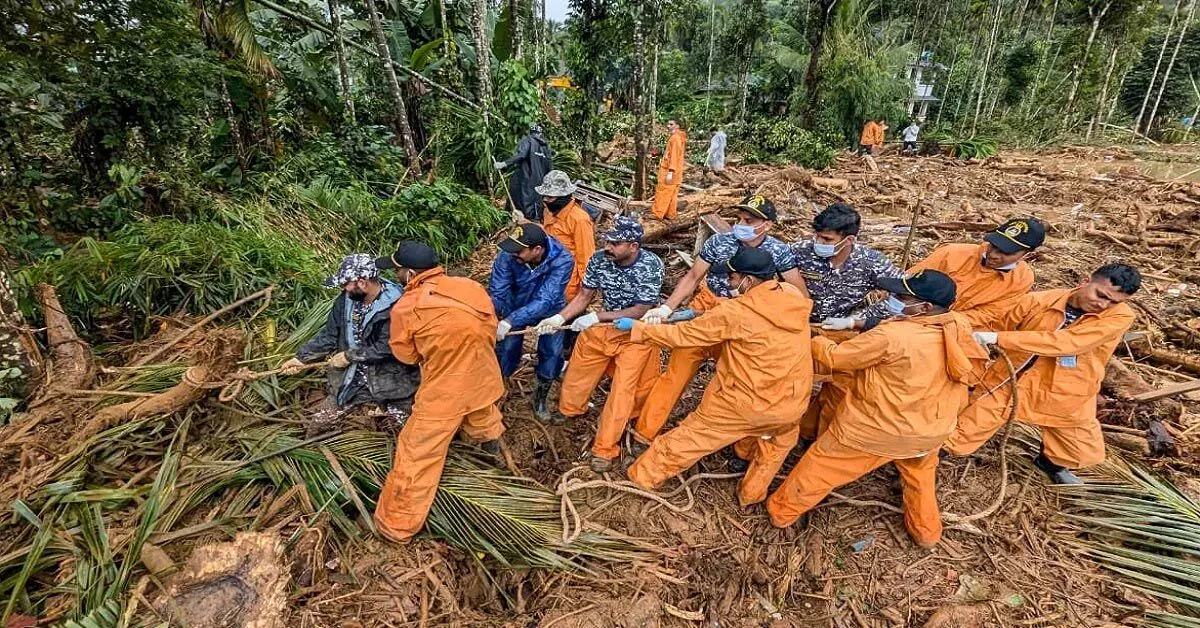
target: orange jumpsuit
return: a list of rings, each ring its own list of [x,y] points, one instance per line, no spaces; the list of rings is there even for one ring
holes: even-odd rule
[[[686,150],[686,134],[678,128],[668,139],[663,157],[660,163],[654,201],[651,210],[655,217],[661,220],[670,220],[675,218],[677,214],[676,208],[678,192],[683,179],[685,165],[684,158]],[[672,173],[671,183],[667,183],[667,172]]]
[[[763,501],[773,478],[798,440],[798,419],[809,403],[812,381],[809,315],[813,304],[796,286],[772,280],[757,285],[739,298],[723,301],[694,321],[670,325],[647,325],[637,322],[632,331],[633,342],[650,343],[667,348],[719,347],[721,357],[699,407],[685,418],[678,427],[655,439],[648,450],[628,469],[629,478],[638,485],[652,490],[703,457],[731,444],[739,443],[739,452],[752,462],[739,487],[739,502],[744,506]]]
[[[1068,327],[1060,329],[1065,319],[1065,308],[1073,289],[1057,289],[1030,293],[1022,298],[998,325],[997,345],[1007,353],[1018,371],[1018,420],[1040,427],[1046,457],[1056,464],[1070,468],[1080,468],[1100,463],[1105,459],[1104,441],[1096,414],[1096,400],[1108,361],[1136,318],[1129,305],[1122,303],[1096,314],[1086,313]],[[956,455],[969,455],[987,441],[1007,420],[1011,392],[1007,365],[1001,360],[993,364],[981,385],[975,390],[971,405],[960,415],[958,428],[946,444],[946,449]]]
[[[836,488],[857,479],[890,461],[896,465],[901,475],[906,527],[920,546],[932,546],[941,539],[942,525],[936,498],[937,449],[954,428],[958,414],[967,402],[968,385],[978,381],[988,355],[970,336],[970,326],[961,315],[953,312],[939,315],[892,320],[839,345],[823,337],[813,338],[813,356],[823,369],[853,372],[854,378],[828,430],[820,435],[766,504],[773,525],[788,527]]]
[[[641,442],[648,444],[658,435],[684,391],[706,359],[719,357],[722,345],[718,343],[708,346],[686,346],[673,348],[664,371],[657,378],[642,407],[633,436]],[[690,308],[698,313],[707,311],[726,299],[715,295],[703,280],[690,303]]]
[[[884,128],[879,124],[874,121],[868,121],[864,126],[860,138],[860,145],[865,146],[881,146],[884,142]]]
[[[496,403],[505,390],[495,352],[495,331],[498,323],[490,298],[484,288],[472,280],[447,276],[441,266],[419,274],[408,283],[404,294],[393,308],[390,321],[390,348],[400,362],[420,365],[422,381],[415,398],[412,414],[398,437],[393,466],[384,483],[373,519],[383,536],[404,543],[421,529],[434,499],[450,443],[461,425],[468,436],[483,442],[499,438],[505,430]]]
[[[570,302],[578,293],[587,264],[596,251],[596,241],[592,219],[576,200],[572,200],[568,205],[561,210],[556,215],[548,210],[543,214],[543,226],[546,233],[559,241],[572,255],[575,261],[574,269],[566,288],[566,301]]]
[[[988,244],[945,244],[936,249],[926,258],[909,269],[909,274],[922,270],[935,270],[945,273],[953,279],[957,288],[957,297],[950,310],[962,313],[976,330],[987,330],[1004,316],[1034,285],[1034,273],[1025,261],[1018,261],[1016,268],[1009,271],[997,271],[983,266],[982,259],[987,249]]]
[[[595,456],[614,460],[620,453],[620,439],[629,421],[636,416],[658,375],[657,350],[651,346],[632,343],[629,335],[610,326],[597,325],[587,329],[579,334],[560,391],[559,412],[568,418],[585,414],[591,394],[606,373],[611,375],[610,392],[601,412],[592,451]]]

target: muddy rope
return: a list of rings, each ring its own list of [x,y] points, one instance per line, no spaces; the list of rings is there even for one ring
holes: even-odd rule
[[[562,475],[556,486],[556,494],[560,496],[560,517],[563,529],[562,540],[564,544],[574,542],[582,533],[585,523],[570,496],[572,492],[595,488],[606,488],[642,497],[656,502],[674,513],[686,512],[694,508],[695,500],[690,484],[703,479],[729,479],[741,477],[743,473],[700,473],[681,480],[681,486],[670,493],[660,494],[643,489],[632,482],[605,479],[585,481],[571,476],[585,466],[577,465]],[[1008,385],[1010,392],[1008,411],[1000,444],[1000,484],[993,502],[981,511],[968,515],[959,515],[952,513],[942,513],[942,519],[956,529],[977,534],[982,534],[971,522],[989,517],[1000,508],[1006,496],[1008,479],[1007,447],[1018,410],[1017,375],[1015,367],[1006,353],[997,348],[996,352],[1008,368],[1009,377],[1000,386]],[[891,504],[875,500],[859,500],[831,491],[830,495],[848,504],[879,507],[903,515],[903,509]],[[667,500],[681,492],[686,492],[687,500],[684,505],[677,505]]]

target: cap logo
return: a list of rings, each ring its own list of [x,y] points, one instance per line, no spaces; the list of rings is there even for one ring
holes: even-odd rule
[[[1030,247],[1016,239],[1023,234],[1029,232],[1029,225],[1024,221],[1014,221],[1002,230],[997,229],[997,233],[1012,241],[1020,247],[1028,249]]]
[[[524,234],[523,228],[519,226],[513,228],[509,235],[509,239],[524,247],[530,246],[521,240]]]

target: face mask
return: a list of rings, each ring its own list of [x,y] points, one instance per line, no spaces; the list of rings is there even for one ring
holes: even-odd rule
[[[885,303],[888,310],[893,316],[899,316],[903,315],[906,308],[907,308],[907,304],[900,300],[894,295],[889,295]]]
[[[552,212],[556,213],[566,207],[567,203],[568,205],[572,198],[571,196],[566,196],[562,197],[556,197],[551,201],[545,204]]]
[[[353,301],[357,302],[361,302],[365,300],[368,294],[364,291],[356,290],[347,290],[346,293],[347,298]]]
[[[818,257],[829,258],[834,257],[840,249],[842,244],[846,242],[845,238],[842,240],[834,244],[827,244],[815,241],[813,243],[813,251]]]
[[[741,296],[744,292],[744,287],[746,283],[747,279],[743,277],[743,280],[739,283],[737,287],[731,287],[729,291],[731,296],[735,298]]]
[[[739,224],[735,224],[732,228],[732,233],[739,241],[746,242],[754,240],[759,235],[755,227],[749,225]]]

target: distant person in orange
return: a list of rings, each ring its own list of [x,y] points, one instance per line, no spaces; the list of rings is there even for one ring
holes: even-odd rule
[[[651,210],[655,217],[661,220],[670,220],[675,218],[678,192],[682,182],[685,168],[686,136],[675,119],[671,119],[666,123],[669,134],[665,150],[659,167],[657,184],[653,205]]]
[[[1140,288],[1141,276],[1133,267],[1118,263],[1103,266],[1094,272],[1088,281],[1075,288],[1027,293],[992,329],[973,334],[980,343],[1004,350],[1017,370],[1018,420],[1039,427],[1043,447],[1035,462],[1056,484],[1079,484],[1083,482],[1070,470],[1099,464],[1105,460],[1104,440],[1096,414],[1096,402],[1107,363],[1136,317],[1126,300]],[[946,450],[953,455],[969,455],[981,446],[1007,421],[1011,392],[1007,365],[1001,360],[995,363],[975,392],[971,404],[960,416],[957,430],[946,444]]]
[[[885,137],[885,132],[888,127],[884,123],[882,119],[877,120],[868,120],[865,124],[861,133],[860,140],[859,155],[871,154],[883,145]]]
[[[906,527],[917,544],[930,548],[941,540],[942,524],[936,497],[937,448],[953,432],[959,410],[967,403],[968,386],[977,382],[987,361],[987,353],[971,339],[969,323],[959,314],[948,311],[956,295],[954,281],[938,271],[925,271],[899,279],[878,279],[901,316],[840,344],[823,337],[812,338],[813,355],[819,369],[853,373],[854,378],[829,427],[806,452],[766,504],[772,524],[787,528],[834,490],[890,462],[897,467],[901,480]]]
[[[425,243],[403,241],[393,255],[375,260],[379,268],[393,268],[406,290],[392,310],[390,325],[390,348],[398,361],[421,366],[422,382],[416,394],[412,414],[398,437],[393,465],[384,484],[374,516],[379,532],[392,541],[405,542],[417,533],[424,524],[438,486],[450,443],[460,427],[488,453],[500,455],[499,439],[505,430],[496,402],[505,392],[495,351],[497,320],[490,297],[483,287],[470,279],[448,276],[438,262],[436,252]]]
[[[1035,281],[1034,271],[1024,259],[1045,242],[1045,228],[1041,222],[1032,218],[1020,218],[1007,221],[984,236],[985,242],[980,244],[962,243],[945,244],[935,249],[928,257],[912,266],[907,272],[911,273],[921,270],[937,270],[950,276],[956,283],[958,296],[950,310],[963,314],[975,329],[989,329],[1015,306],[1018,301],[1029,292]],[[889,316],[884,303],[879,303],[864,311],[853,323],[854,329],[870,329],[880,320]]]
[[[798,440],[798,419],[809,403],[812,381],[809,316],[812,304],[803,290],[780,280],[772,254],[764,248],[743,247],[723,263],[736,297],[719,302],[695,320],[669,325],[652,325],[626,318],[616,321],[617,330],[632,330],[631,340],[670,349],[712,347],[719,351],[715,377],[707,388],[699,407],[685,418],[678,427],[655,439],[652,445],[627,471],[632,482],[651,490],[691,466],[701,458],[737,442],[739,454],[751,462],[738,490],[742,507],[764,500],[771,481]]]
[[[546,209],[542,217],[542,222],[546,234],[558,240],[574,258],[574,269],[566,290],[565,298],[568,303],[578,294],[587,264],[596,251],[596,240],[593,221],[591,217],[573,197],[577,187],[566,173],[560,170],[553,170],[546,174],[541,184],[535,188]]]

